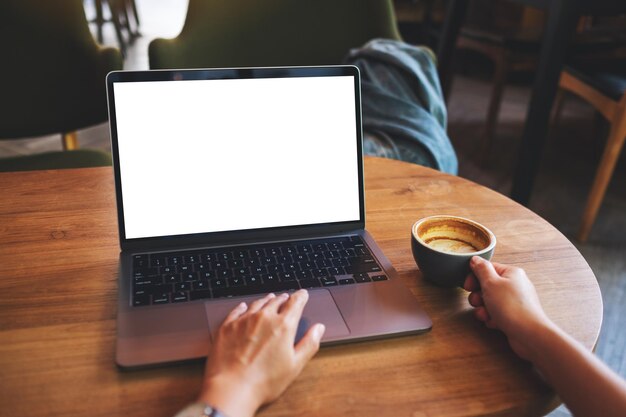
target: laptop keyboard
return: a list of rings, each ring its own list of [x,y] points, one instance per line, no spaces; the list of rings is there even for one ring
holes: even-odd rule
[[[360,237],[355,235],[344,237],[320,239],[273,244],[241,246],[167,253],[139,254],[133,256],[132,305],[136,306],[155,305],[184,302],[202,299],[243,296],[273,292],[281,292],[322,287],[329,287],[387,280],[387,277]]]

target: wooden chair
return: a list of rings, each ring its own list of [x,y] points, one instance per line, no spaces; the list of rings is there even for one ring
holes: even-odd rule
[[[180,34],[175,39],[156,39],[149,44],[149,60],[151,69],[179,68],[295,65],[338,64],[351,48],[357,47],[374,38],[400,39],[391,0],[322,0],[310,1],[288,0],[268,0],[257,2],[242,0],[190,0],[185,24]]]
[[[5,43],[1,52],[2,64],[0,71],[0,89],[4,103],[0,125],[0,139],[15,139],[61,133],[65,150],[77,149],[76,130],[107,121],[108,116],[105,83],[105,76],[110,71],[122,68],[122,57],[117,49],[100,47],[94,40],[90,32],[81,0],[3,0],[0,5],[0,37]]]
[[[561,74],[559,85],[560,89],[556,105],[556,118],[561,110],[564,90],[573,93],[587,101],[603,116],[610,122],[610,131],[600,163],[587,201],[578,235],[578,239],[582,242],[586,241],[593,225],[626,138],[626,60],[618,63],[613,63],[603,69],[585,68],[569,66]]]

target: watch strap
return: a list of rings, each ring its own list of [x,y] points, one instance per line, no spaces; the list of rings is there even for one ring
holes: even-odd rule
[[[195,402],[190,404],[178,413],[177,413],[175,417],[227,417],[222,413],[216,408],[208,404],[201,402]]]

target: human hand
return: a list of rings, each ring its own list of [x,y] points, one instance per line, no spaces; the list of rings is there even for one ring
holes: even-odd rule
[[[273,293],[251,303],[249,308],[244,302],[237,306],[227,317],[220,328],[207,360],[203,388],[199,399],[219,409],[229,417],[248,417],[253,415],[260,406],[276,399],[300,373],[306,364],[318,350],[325,328],[321,323],[311,327],[295,347],[294,341],[299,321],[308,298],[308,293],[304,290],[300,290],[290,295],[284,293],[276,297]]]
[[[524,359],[533,360],[530,356],[531,352],[527,345],[532,339],[532,334],[543,326],[547,326],[552,324],[541,307],[535,288],[523,269],[498,263],[492,263],[475,255],[470,262],[472,272],[466,279],[464,286],[466,290],[471,292],[468,297],[469,302],[475,309],[475,316],[489,327],[499,329],[505,333],[513,350]]]

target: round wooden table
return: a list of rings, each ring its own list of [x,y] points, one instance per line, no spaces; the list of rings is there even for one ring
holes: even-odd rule
[[[506,197],[474,183],[419,166],[387,159],[365,158],[367,227],[433,321],[432,331],[423,334],[323,348],[292,386],[274,403],[258,412],[260,416],[401,416],[540,415],[558,404],[555,395],[527,363],[515,357],[502,333],[488,329],[474,319],[465,290],[439,288],[424,281],[411,256],[410,227],[419,218],[439,213],[469,217],[492,229],[498,240],[494,260],[523,267],[536,286],[545,311],[554,321],[590,350],[596,345],[602,319],[602,302],[598,284],[587,263],[568,239],[540,217]],[[113,181],[110,167],[90,169],[0,174],[3,194],[0,210],[4,244],[0,254],[0,327],[3,341],[0,345],[0,402],[7,415],[50,416],[170,416],[198,395],[203,365],[197,362],[129,372],[119,372],[114,363],[118,248]]]

